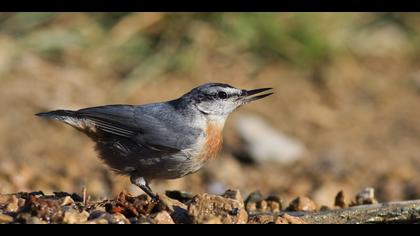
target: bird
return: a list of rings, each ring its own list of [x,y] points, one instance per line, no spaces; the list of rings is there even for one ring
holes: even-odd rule
[[[163,102],[140,105],[128,105],[120,104],[91,107],[78,110],[56,110],[38,113],[34,115],[49,119],[61,121],[84,133],[94,141],[97,154],[100,159],[116,173],[130,177],[131,183],[137,186],[153,199],[158,199],[148,183],[153,179],[177,179],[196,172],[208,162],[216,157],[222,146],[222,133],[226,119],[234,110],[243,105],[270,96],[274,92],[265,92],[273,88],[264,88],[248,90],[236,88],[228,84],[222,83],[206,83],[194,88],[177,99]]]

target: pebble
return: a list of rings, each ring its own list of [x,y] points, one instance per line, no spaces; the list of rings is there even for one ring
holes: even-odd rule
[[[291,163],[300,159],[304,156],[306,149],[302,143],[296,139],[288,136],[279,130],[277,130],[260,117],[253,115],[248,115],[244,114],[236,119],[236,130],[241,140],[243,140],[241,147],[237,147],[239,153],[244,153],[256,163],[270,162],[285,163]]]
[[[9,216],[10,215],[0,214],[0,224],[11,223],[13,221],[13,217]]]
[[[19,199],[14,195],[10,195],[6,194],[4,195],[0,195],[0,206],[4,206],[4,210],[7,212],[15,212],[18,210],[19,206]]]
[[[290,224],[306,224],[306,222],[302,219],[298,217],[292,216],[288,214],[285,214],[281,217],[283,218]]]
[[[191,203],[188,207],[188,214],[191,218],[193,223],[203,223],[208,221],[215,217],[219,217],[222,223],[227,224],[242,224],[247,223],[248,219],[248,215],[247,211],[243,208],[243,203],[235,199],[227,198],[222,196],[206,194],[199,194],[192,199]],[[232,193],[229,189],[225,195],[232,195]],[[239,196],[235,194],[237,199]]]
[[[85,223],[87,220],[89,216],[89,213],[85,211],[79,212],[78,210],[70,209],[64,213],[63,223],[68,224],[78,224]]]
[[[70,205],[74,203],[74,201],[70,196],[66,196],[60,200],[60,206],[65,206]]]
[[[111,214],[107,212],[103,212],[95,211],[96,212],[92,212],[89,217],[87,223],[90,224],[129,224],[131,223],[123,214],[119,213],[115,213]]]
[[[262,195],[259,191],[255,191],[251,193],[250,193],[248,197],[246,198],[245,203],[245,207],[248,212],[252,212],[257,211],[257,205],[256,207],[257,202],[264,200]]]
[[[174,190],[175,191],[166,191],[165,194],[168,197],[172,199],[175,199],[182,202],[190,200],[194,197],[194,194],[190,192]]]
[[[151,217],[151,218],[155,224],[175,224],[169,213],[166,211],[161,211]]]
[[[374,188],[368,187],[366,188],[365,188],[358,193],[356,195],[356,201],[351,204],[352,205],[360,205],[371,204],[375,204],[379,202],[375,199],[375,195]]]
[[[265,215],[256,215],[249,218],[248,224],[266,224],[273,223],[275,222],[275,218],[273,215],[269,215],[263,214]]]
[[[310,198],[306,197],[297,197],[291,202],[287,209],[289,211],[303,211],[312,212],[317,210],[317,206]]]
[[[346,208],[347,206],[346,201],[345,203],[345,198],[344,193],[345,192],[341,191],[339,192],[338,192],[335,198],[334,206],[336,206],[342,208]]]

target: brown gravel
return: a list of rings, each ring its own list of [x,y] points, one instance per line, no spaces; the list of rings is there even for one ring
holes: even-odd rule
[[[287,210],[292,211],[305,211],[312,212],[317,210],[317,206],[315,202],[309,198],[307,197],[298,197],[292,201],[287,209]]]
[[[88,202],[84,204],[83,199],[77,194],[58,192],[51,195],[46,195],[41,192],[30,192],[0,195],[0,223],[43,224],[47,223],[70,224],[180,224],[246,224],[301,224],[306,222],[292,212],[312,212],[317,211],[317,204],[308,197],[298,197],[289,204],[286,211],[282,211],[282,202],[278,196],[272,195],[265,197],[258,192],[251,193],[244,202],[241,193],[237,190],[228,190],[223,195],[202,194],[185,194],[181,191],[171,191],[166,193],[181,200],[174,199],[163,194],[157,194],[161,202],[155,203],[146,195],[132,196],[124,192],[120,193],[115,199]],[[364,189],[354,198],[359,199],[361,195],[371,197],[372,190]],[[343,196],[344,192],[340,192],[337,196]],[[362,203],[367,204],[366,199]]]

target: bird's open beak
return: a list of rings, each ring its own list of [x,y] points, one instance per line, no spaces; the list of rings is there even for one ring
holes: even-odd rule
[[[260,88],[262,89],[247,90],[243,90],[242,94],[241,95],[240,100],[242,100],[242,104],[245,104],[253,101],[258,100],[271,95],[273,94],[273,92],[261,94],[261,93],[272,89],[273,88]],[[252,96],[255,95],[257,96]],[[258,95],[259,94],[261,95]]]

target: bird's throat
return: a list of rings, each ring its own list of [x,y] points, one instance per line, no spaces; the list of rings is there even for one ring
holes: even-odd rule
[[[224,122],[216,121],[208,121],[207,124],[205,131],[205,140],[203,149],[202,153],[202,157],[206,160],[210,160],[215,158],[220,151],[222,146],[223,140],[222,129],[223,131]]]

